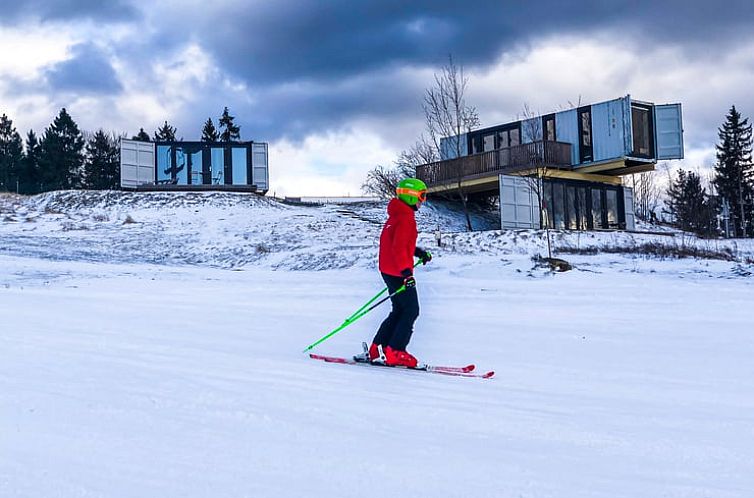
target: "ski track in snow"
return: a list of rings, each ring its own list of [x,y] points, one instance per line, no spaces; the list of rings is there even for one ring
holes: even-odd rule
[[[479,370],[495,369],[497,378],[487,380],[446,377],[417,372],[359,368],[311,361],[300,350],[333,328],[383,286],[374,263],[384,205],[290,207],[267,199],[231,194],[138,194],[73,192],[25,198],[0,197],[0,498],[177,496],[186,497],[410,496],[419,497],[750,497],[754,488],[754,354],[751,265],[734,261],[659,259],[612,254],[566,257],[577,269],[556,275],[534,266],[530,256],[543,253],[543,238],[534,231],[462,233],[463,223],[439,206],[420,213],[421,240],[437,257],[416,271],[422,311],[410,349],[423,361],[446,364],[476,363]],[[315,349],[323,353],[347,355],[369,340],[388,310],[383,306]],[[660,235],[554,233],[555,243],[582,247],[669,239]],[[734,241],[736,254],[751,255],[749,241]],[[443,247],[436,247],[432,231],[439,226],[446,234]],[[122,224],[128,215],[138,223]]]

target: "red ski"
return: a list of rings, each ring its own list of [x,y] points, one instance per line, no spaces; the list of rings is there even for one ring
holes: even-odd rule
[[[366,362],[358,362],[351,358],[338,357],[313,354],[309,353],[310,358],[331,363],[335,363],[353,365],[374,366],[378,367],[395,368],[422,371],[444,375],[453,376],[483,378],[487,379],[494,377],[494,371],[489,371],[485,373],[472,373],[475,367],[473,364],[462,367],[444,366],[436,366],[423,364],[414,368],[406,367],[392,367],[385,365],[374,364]]]

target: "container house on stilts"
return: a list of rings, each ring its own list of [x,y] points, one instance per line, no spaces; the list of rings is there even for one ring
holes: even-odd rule
[[[632,99],[629,95],[621,98],[477,130],[462,135],[441,138],[441,161],[417,167],[417,176],[427,184],[430,194],[462,192],[470,196],[500,194],[501,228],[540,228],[543,224],[556,229],[590,230],[595,229],[634,229],[633,190],[622,182],[627,175],[654,170],[657,160],[683,159],[683,136],[681,104],[658,105]]]

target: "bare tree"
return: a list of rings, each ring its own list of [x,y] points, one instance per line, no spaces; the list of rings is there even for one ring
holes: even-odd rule
[[[552,248],[549,229],[551,220],[549,218],[544,201],[544,179],[547,177],[548,167],[545,161],[544,146],[543,122],[541,114],[532,110],[528,103],[525,103],[520,117],[522,118],[522,142],[531,142],[529,159],[533,162],[533,167],[531,173],[527,174],[526,178],[530,188],[536,195],[540,223],[540,227],[545,229],[548,251],[548,257],[552,259]]]
[[[394,196],[396,189],[398,183],[402,177],[399,173],[396,168],[384,167],[386,166],[378,165],[367,173],[367,177],[361,187],[362,191],[367,194],[371,194],[383,198],[390,198]]]
[[[363,192],[385,198],[391,198],[394,194],[398,183],[401,179],[416,176],[416,166],[436,162],[439,158],[437,152],[432,144],[427,139],[423,133],[418,141],[407,150],[402,151],[394,162],[394,167],[378,165],[367,173],[367,177],[361,187]]]
[[[646,221],[657,221],[656,215],[657,210],[660,206],[663,193],[662,187],[658,181],[657,174],[653,171],[632,175],[632,185],[634,193],[634,208],[636,216],[640,219]]]
[[[457,158],[465,154],[461,146],[461,135],[479,127],[480,122],[476,108],[466,103],[465,94],[468,83],[468,78],[464,76],[463,68],[454,63],[452,56],[449,56],[448,64],[442,67],[441,71],[435,74],[435,81],[433,87],[426,90],[422,106],[424,112],[426,127],[430,143],[434,145],[434,151],[439,155],[441,138],[448,138]],[[459,169],[457,179],[457,189],[463,208],[467,223],[468,230],[473,230],[467,204],[468,197],[462,184],[463,176],[463,171]]]
[[[395,162],[396,166],[400,173],[405,174],[405,176],[414,176],[416,173],[416,167],[421,165],[433,163],[440,159],[438,150],[434,143],[430,142],[426,135],[422,134],[415,144],[408,149],[401,152],[398,158]]]

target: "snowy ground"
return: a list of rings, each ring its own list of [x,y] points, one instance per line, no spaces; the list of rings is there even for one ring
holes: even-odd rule
[[[530,232],[449,235],[445,248],[432,247],[437,258],[417,273],[422,311],[410,349],[423,360],[449,364],[470,362],[498,372],[492,380],[453,378],[415,372],[325,364],[307,359],[300,350],[335,326],[382,287],[372,262],[380,212],[377,206],[346,214],[336,208],[291,208],[260,200],[228,201],[178,197],[152,205],[120,196],[115,201],[55,208],[48,199],[0,201],[0,434],[0,498],[177,496],[184,497],[344,496],[487,497],[750,497],[754,489],[754,337],[751,333],[753,291],[749,264],[734,261],[658,260],[617,255],[568,256],[578,269],[558,275],[532,268],[531,256],[542,240]],[[386,311],[377,310],[318,348],[318,352],[348,355],[370,338]],[[585,240],[634,236],[582,234]],[[122,224],[129,214],[138,224]],[[431,246],[432,233],[421,237]]]

